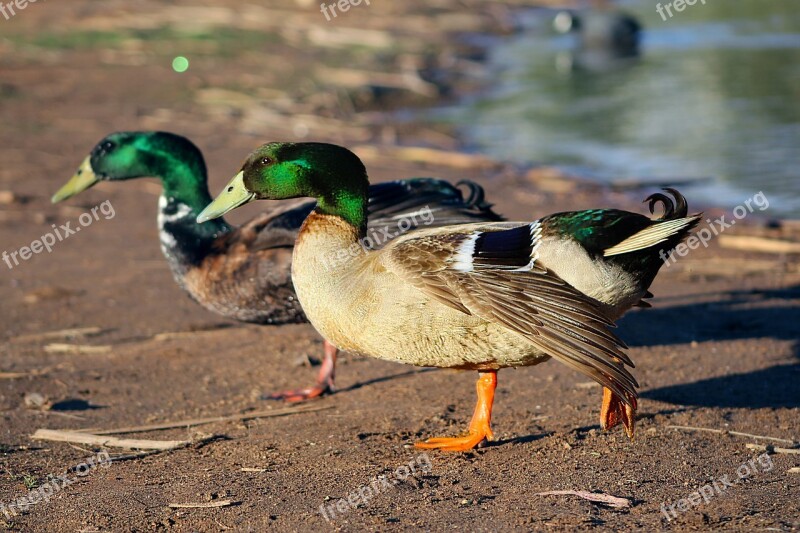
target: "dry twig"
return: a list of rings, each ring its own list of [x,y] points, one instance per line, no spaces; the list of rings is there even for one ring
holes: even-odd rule
[[[43,429],[39,429],[30,437],[34,439],[84,444],[131,449],[154,450],[164,451],[179,448],[191,444],[191,441],[162,441],[135,439],[120,439],[115,437],[72,431]]]
[[[108,345],[76,345],[60,343],[51,343],[44,347],[45,352],[50,353],[86,354],[103,354],[108,353],[112,350],[112,346]]]
[[[764,445],[749,443],[745,445],[748,449],[770,453],[783,454],[791,454],[800,455],[800,449],[794,448],[788,448],[776,447],[769,445]]]
[[[728,430],[723,430],[711,428],[707,428],[676,425],[668,425],[667,428],[678,429],[688,431],[708,432],[720,434],[767,440],[789,444],[794,446],[798,445],[795,441],[787,439],[752,434]]]
[[[293,408],[257,411],[236,415],[202,418],[140,426],[134,426],[108,430],[90,428],[78,430],[84,432],[90,432],[96,435],[109,435],[129,433],[137,433],[196,426],[218,422],[235,421],[284,416],[301,413],[318,411],[334,407],[326,404],[326,406],[300,406]]]
[[[17,379],[30,376],[31,374],[27,373],[11,372],[0,372],[0,379]]]
[[[199,503],[188,503],[184,504],[178,503],[172,503],[168,504],[168,508],[179,509],[204,508],[218,508],[231,506],[240,504],[241,502],[234,501],[230,500],[218,500],[216,501],[207,502]]]
[[[94,336],[103,332],[102,328],[98,327],[86,327],[82,328],[75,328],[29,334],[18,336],[10,339],[10,343],[20,343],[35,342],[45,340],[68,338],[80,338],[88,336]]]
[[[573,495],[596,503],[600,503],[615,508],[625,508],[630,507],[631,501],[625,498],[610,495],[602,493],[597,493],[585,491],[565,490],[559,491],[550,491],[538,493],[535,495]]]

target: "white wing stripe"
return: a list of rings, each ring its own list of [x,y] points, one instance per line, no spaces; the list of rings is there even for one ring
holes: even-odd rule
[[[474,232],[460,245],[457,252],[452,258],[453,263],[452,266],[453,269],[461,272],[470,272],[474,269],[473,260],[473,255],[475,250],[476,242],[481,233],[482,232]]]

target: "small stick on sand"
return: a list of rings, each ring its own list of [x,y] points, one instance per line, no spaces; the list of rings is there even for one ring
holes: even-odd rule
[[[769,445],[764,445],[749,443],[745,445],[748,449],[770,453],[783,454],[791,454],[800,455],[800,449],[794,448],[788,448],[776,447]]]
[[[192,443],[191,441],[163,441],[132,439],[121,439],[113,437],[80,432],[44,429],[39,429],[30,437],[33,439],[104,446],[131,449],[154,450],[164,451],[186,446]]]
[[[17,379],[27,377],[31,375],[33,375],[28,373],[8,372],[0,372],[0,379]]]
[[[789,444],[793,446],[798,445],[795,441],[787,439],[752,434],[728,430],[687,426],[673,425],[668,425],[667,428],[677,429],[689,431],[710,432],[720,434],[737,436],[767,440]]]
[[[630,507],[631,501],[625,498],[610,495],[602,493],[595,493],[586,491],[564,490],[552,491],[537,493],[538,496],[549,495],[573,495],[596,503],[600,503],[615,508],[625,508]]]
[[[332,408],[333,406],[327,405],[325,406],[303,406],[292,408],[257,411],[235,415],[194,419],[141,426],[134,426],[108,430],[103,430],[90,428],[78,430],[84,432],[90,432],[96,435],[109,435],[129,433],[138,433],[170,429],[196,426],[218,422],[235,421],[284,416],[301,413],[318,411]]]
[[[60,343],[52,343],[44,346],[44,351],[48,353],[88,354],[103,354],[111,352],[113,346],[107,345],[76,345]]]
[[[102,328],[98,327],[85,327],[83,328],[74,328],[23,335],[11,338],[9,342],[14,343],[24,343],[45,340],[68,338],[80,338],[88,336],[95,336],[103,332]]]
[[[52,365],[46,367],[33,369],[25,372],[0,372],[0,379],[18,379],[28,377],[32,377],[41,376],[46,374],[52,369],[61,367],[63,365]]]
[[[240,504],[241,502],[234,501],[230,500],[219,500],[217,501],[208,502],[200,503],[188,503],[184,504],[178,503],[172,503],[168,504],[168,508],[179,509],[206,508],[218,508],[231,506]]]

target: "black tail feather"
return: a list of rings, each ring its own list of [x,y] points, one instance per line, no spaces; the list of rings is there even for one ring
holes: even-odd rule
[[[486,202],[483,187],[471,181],[464,180],[455,185],[447,181],[433,178],[413,178],[411,179],[381,183],[370,186],[369,213],[371,224],[384,219],[393,219],[422,208],[429,207],[435,216],[434,226],[484,221],[501,221],[505,219],[492,210],[492,205]],[[459,186],[467,187],[467,199],[464,194]]]
[[[669,192],[674,198],[674,200],[666,195],[661,193],[656,193],[652,194],[645,199],[643,203],[649,203],[650,214],[654,214],[656,204],[661,203],[663,207],[663,215],[657,219],[663,221],[686,217],[688,213],[688,204],[684,196],[678,190],[671,188],[663,188],[662,190]]]

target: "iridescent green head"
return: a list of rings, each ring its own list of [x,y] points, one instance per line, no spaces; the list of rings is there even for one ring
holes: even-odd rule
[[[145,131],[143,132],[119,132],[108,135],[96,145],[80,166],[73,177],[52,198],[53,203],[59,202],[77,194],[91,187],[100,181],[115,181],[149,176],[162,178],[166,194],[179,196],[188,204],[204,202],[208,197],[206,182],[207,178],[206,167],[200,150],[188,139],[168,132]]]
[[[318,200],[317,209],[324,213],[339,216],[360,230],[366,226],[366,208],[368,196],[368,179],[364,165],[357,156],[347,149],[337,145],[320,143],[267,143],[251,153],[243,165],[240,171],[211,204],[198,216],[198,223],[218,217],[235,208],[257,199],[270,199],[275,200],[302,197],[312,197]]]

